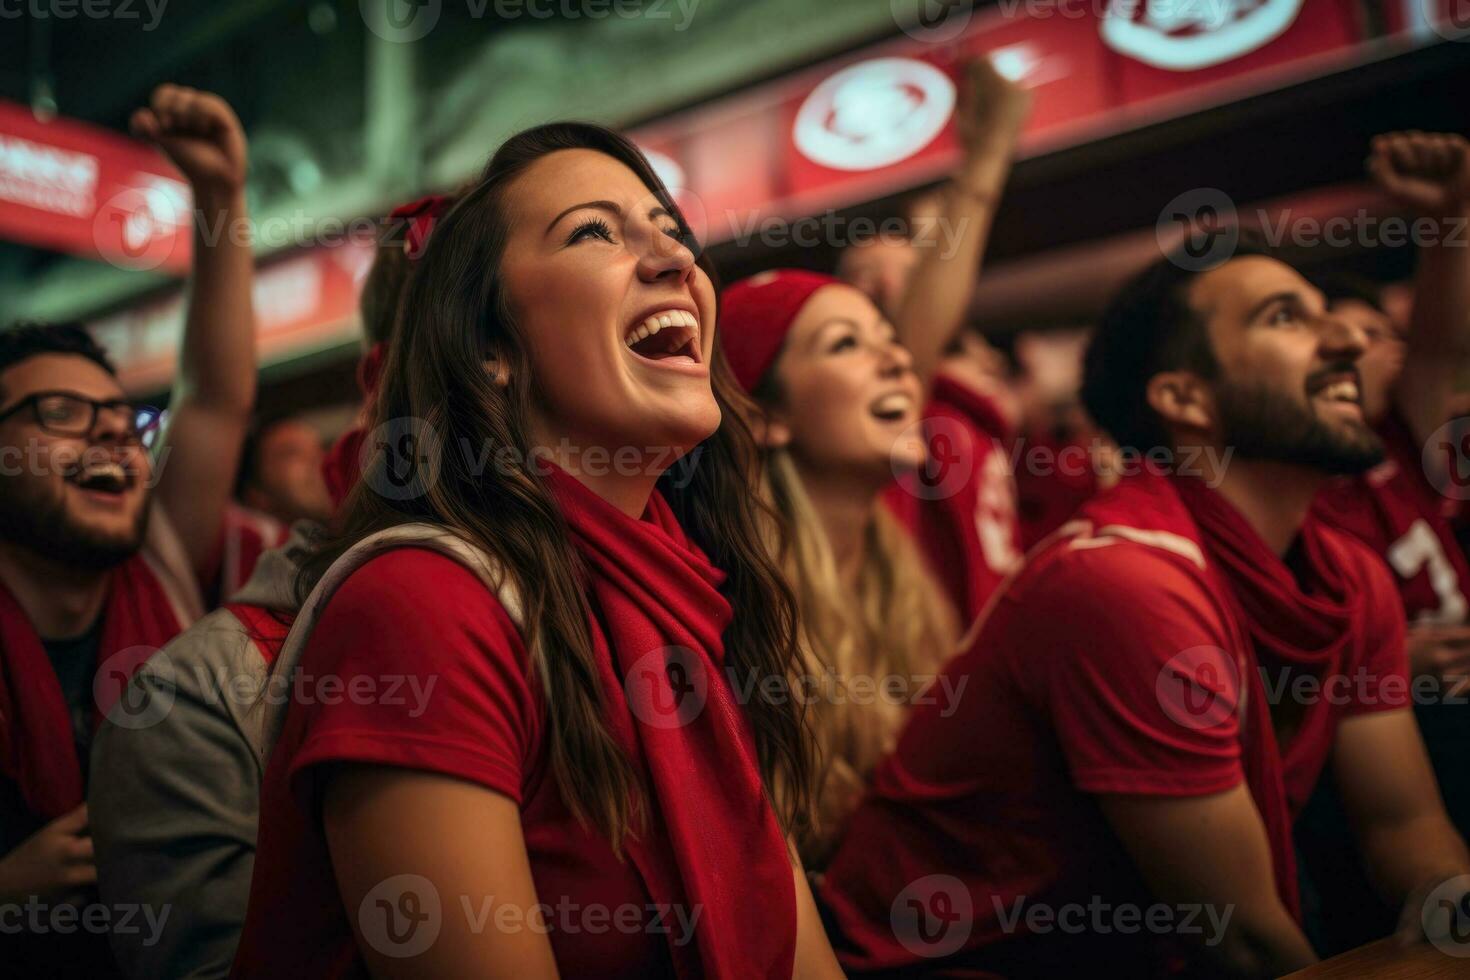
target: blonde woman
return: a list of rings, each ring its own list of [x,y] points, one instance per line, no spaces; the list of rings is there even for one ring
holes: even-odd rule
[[[968,66],[957,127],[966,153],[952,180],[935,194],[921,235],[903,249],[909,257],[898,289],[869,289],[856,261],[843,261],[852,283],[810,272],[778,269],[735,284],[722,296],[723,344],[738,379],[757,404],[757,428],[764,455],[762,489],[790,529],[789,544],[779,556],[798,602],[807,674],[801,684],[816,700],[809,718],[822,751],[818,822],[801,847],[807,867],[822,867],[878,760],[891,746],[925,680],[931,676],[1019,558],[1013,481],[998,439],[997,412],[968,344],[957,345],[984,245],[1029,99],[981,58]],[[880,246],[856,251],[887,254]]]
[[[826,275],[783,269],[756,276],[727,289],[722,302],[726,353],[738,380],[756,401],[756,432],[763,451],[762,490],[788,528],[788,543],[777,553],[798,603],[805,668],[798,689],[815,699],[809,717],[822,753],[818,820],[801,847],[805,864],[819,867],[836,842],[845,819],[859,800],[875,763],[889,749],[918,688],[956,646],[960,619],[905,526],[883,500],[898,471],[917,471],[927,462],[922,420],[924,389],[908,352],[873,303],[858,290]],[[964,546],[979,549],[978,535],[971,532]]]

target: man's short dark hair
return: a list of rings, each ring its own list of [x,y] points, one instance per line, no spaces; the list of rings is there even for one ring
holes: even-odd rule
[[[1219,368],[1205,323],[1188,301],[1188,288],[1200,276],[1236,258],[1255,255],[1279,258],[1269,248],[1244,237],[1225,259],[1203,267],[1181,247],[1148,266],[1117,293],[1103,315],[1086,351],[1081,398],[1088,413],[1122,448],[1146,452],[1151,448],[1172,445],[1171,436],[1146,399],[1149,379],[1164,371],[1186,370],[1207,378],[1216,378]]]
[[[0,372],[31,357],[49,354],[77,355],[86,358],[104,369],[111,375],[116,376],[116,370],[105,351],[82,325],[74,322],[49,324],[30,322],[23,322],[0,331]]]

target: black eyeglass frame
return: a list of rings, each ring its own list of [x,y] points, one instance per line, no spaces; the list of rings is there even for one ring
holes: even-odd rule
[[[159,427],[163,413],[160,408],[126,399],[97,400],[73,391],[57,389],[34,392],[25,396],[8,408],[0,411],[0,423],[30,407],[35,424],[44,431],[55,435],[86,436],[94,430],[100,413],[104,409],[112,411],[126,409],[129,417],[130,433],[146,444]],[[59,397],[86,405],[90,409],[87,424],[79,429],[59,428],[43,419],[40,407],[42,400]],[[148,415],[148,422],[140,426],[138,417]]]

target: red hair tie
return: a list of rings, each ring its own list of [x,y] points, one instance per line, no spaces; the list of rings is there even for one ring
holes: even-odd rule
[[[359,361],[357,369],[357,381],[361,392],[365,398],[372,398],[376,393],[381,376],[386,353],[386,344],[381,341],[372,345]]]
[[[389,215],[390,220],[403,219],[407,221],[404,240],[404,251],[410,260],[417,260],[422,255],[434,225],[449,209],[455,201],[452,197],[440,195],[430,195],[396,207]]]

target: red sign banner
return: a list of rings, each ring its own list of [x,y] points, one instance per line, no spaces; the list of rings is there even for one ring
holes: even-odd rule
[[[1194,4],[1172,0],[999,0],[944,44],[904,37],[638,129],[633,133],[691,214],[695,230],[712,243],[756,233],[765,217],[794,218],[892,193],[936,178],[956,164],[959,152],[953,119],[963,61],[978,55],[988,56],[1001,73],[1031,90],[1034,107],[1022,137],[1021,156],[1037,155],[1353,66],[1377,55],[1366,34],[1357,0],[1210,0]]]
[[[181,274],[188,269],[191,244],[192,204],[188,187],[160,154],[145,144],[101,128],[71,120],[39,121],[26,106],[0,100],[0,236],[50,249],[107,261],[124,268],[165,270]]]
[[[1394,50],[1447,37],[1452,5],[1470,0],[1382,0],[1378,20],[1395,39],[1370,38],[1360,0],[997,0],[940,43],[904,36],[634,130],[634,134],[705,242],[715,243],[753,236],[771,219],[795,219],[897,192],[938,178],[957,164],[959,152],[953,119],[964,60],[982,54],[1033,95],[1019,155],[1035,156],[1351,67]],[[189,250],[187,190],[156,153],[135,141],[74,122],[39,123],[23,107],[0,102],[0,235],[136,267],[186,270]],[[372,254],[347,246],[302,253],[263,268],[257,294],[263,360],[346,338],[351,328],[357,282]],[[182,317],[181,295],[99,323],[99,331],[126,369],[131,388],[166,382]],[[1405,20],[1403,8],[1423,4],[1419,26]]]
[[[359,290],[377,251],[373,241],[350,239],[338,245],[317,247],[266,262],[257,270],[251,295],[257,326],[257,357],[260,364],[270,364],[345,341],[356,332]],[[138,392],[166,388],[173,379],[186,310],[186,295],[177,289],[166,296],[89,324],[90,329],[118,365],[123,385],[130,391]]]

